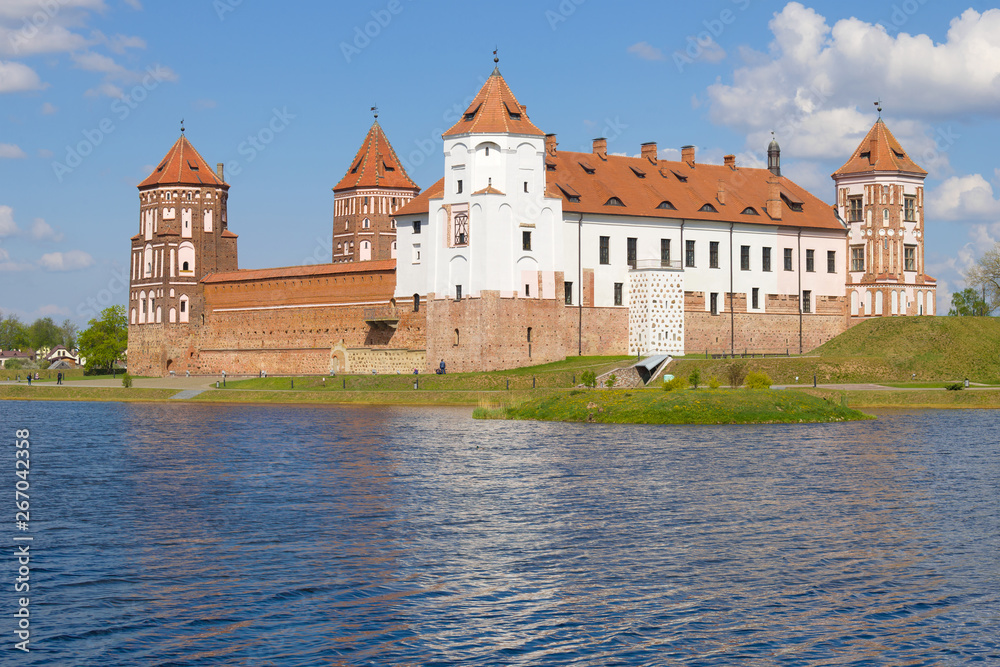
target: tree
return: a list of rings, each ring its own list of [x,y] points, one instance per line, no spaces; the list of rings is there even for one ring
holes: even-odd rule
[[[990,311],[986,303],[983,299],[980,291],[972,287],[967,287],[966,289],[952,294],[952,306],[948,313],[949,316],[982,316],[989,315]]]
[[[16,315],[11,314],[0,320],[0,350],[22,349],[29,346],[29,338],[27,329]]]
[[[76,339],[78,331],[77,325],[67,318],[62,324],[60,328],[60,332],[61,338],[60,343],[69,350],[76,348]]]
[[[29,345],[36,350],[46,347],[50,349],[60,344],[62,339],[62,333],[59,326],[49,317],[36,319],[28,328]]]
[[[107,372],[111,372],[115,362],[121,358],[127,349],[127,340],[128,334],[126,310],[121,304],[103,309],[99,319],[93,319],[89,321],[89,327],[80,333],[78,341],[81,355],[86,357],[86,367],[88,371],[101,370]]]
[[[988,250],[978,259],[976,264],[971,268],[967,277],[967,284],[981,294],[986,306],[986,315],[992,314],[1000,305],[1000,242]]]

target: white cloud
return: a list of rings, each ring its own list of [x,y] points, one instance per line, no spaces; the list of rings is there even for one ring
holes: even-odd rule
[[[144,8],[139,0],[125,0],[125,2],[135,10],[140,11]]]
[[[44,115],[48,115],[55,114],[58,110],[56,106],[48,102],[46,102],[42,105],[41,112]]]
[[[649,61],[662,61],[667,59],[660,49],[651,45],[644,41],[641,41],[631,46],[627,49],[628,53],[635,55],[641,59]]]
[[[21,148],[12,144],[4,144],[0,143],[0,159],[19,159],[27,157],[27,156]]]
[[[38,27],[29,24],[9,28],[0,25],[0,52],[8,55],[21,57],[47,53],[67,52],[88,47],[88,40],[81,35],[73,32],[65,27],[51,23],[47,23]]]
[[[109,76],[117,78],[126,78],[129,74],[129,70],[115,62],[111,57],[91,51],[87,51],[79,53],[75,53],[70,56],[77,68],[88,71],[104,73]]]
[[[38,90],[45,87],[34,70],[21,63],[0,61],[0,94],[5,93]]]
[[[46,159],[53,158],[54,152],[48,149],[39,149],[38,154],[40,158]]]
[[[951,177],[927,194],[928,215],[933,219],[944,220],[987,220],[994,221],[1000,218],[1000,200],[995,198],[993,189],[989,182],[980,174]]]
[[[103,95],[105,96],[119,99],[124,97],[124,91],[119,87],[109,82],[104,82],[95,87],[85,91],[85,95],[89,97],[97,97]]]
[[[55,272],[63,272],[79,270],[89,267],[93,264],[93,258],[87,253],[81,250],[72,250],[65,252],[56,252],[44,254],[39,260],[39,264],[46,269]]]
[[[79,10],[98,11],[103,11],[107,8],[103,0],[60,0],[56,3],[41,3],[37,0],[4,0],[0,5],[0,20],[12,20],[16,23],[20,23],[25,19],[40,13],[45,16],[48,20],[52,20],[59,16]]]
[[[746,131],[754,151],[772,129],[778,132],[782,146],[803,157],[842,158],[853,150],[875,119],[872,102],[880,97],[887,101],[886,112],[891,128],[917,163],[932,172],[948,170],[947,149],[950,143],[933,134],[947,134],[951,128],[932,126],[934,120],[957,114],[1000,115],[1000,8],[980,13],[970,9],[951,21],[946,42],[936,44],[927,35],[889,35],[884,27],[849,17],[830,26],[825,17],[797,2],[790,2],[768,23],[774,37],[766,54],[742,48],[743,66],[733,72],[731,83],[717,82],[707,89],[713,122]],[[903,133],[900,119],[919,118]],[[916,139],[922,144],[916,147],[906,141]]]
[[[42,218],[35,218],[29,231],[30,236],[37,240],[53,241],[57,242],[63,240],[63,234],[54,229]]]
[[[10,260],[10,255],[8,251],[2,247],[0,247],[0,272],[16,272],[30,270],[35,267],[31,264],[13,261]]]
[[[20,231],[14,219],[13,210],[10,206],[0,205],[0,238],[16,234]]]

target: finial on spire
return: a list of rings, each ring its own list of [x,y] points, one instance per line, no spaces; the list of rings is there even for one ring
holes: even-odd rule
[[[494,58],[494,62],[497,66],[499,61],[498,52],[498,46],[493,52]]]
[[[375,106],[371,107],[371,111],[373,112],[375,120],[377,120],[379,115],[378,110],[377,103]]]
[[[185,131],[184,122],[184,120],[182,117],[181,124],[181,129],[182,135]]]
[[[879,101],[873,102],[877,109],[879,115],[879,119],[881,119],[882,105],[880,98],[879,97]]]

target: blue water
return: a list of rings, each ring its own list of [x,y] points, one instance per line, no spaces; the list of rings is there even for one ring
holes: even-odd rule
[[[31,653],[14,650],[16,561],[5,557],[0,568],[0,663],[43,665],[935,665],[1000,664],[1000,460],[993,411],[884,412],[878,422],[813,426],[661,427],[474,422],[468,409],[214,406],[2,402],[0,421],[8,444],[16,427],[31,429]],[[0,498],[14,490],[12,445],[0,472]],[[0,529],[4,553],[14,550],[13,502]]]

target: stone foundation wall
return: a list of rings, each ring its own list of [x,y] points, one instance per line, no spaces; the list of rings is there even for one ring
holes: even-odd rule
[[[497,370],[558,361],[578,354],[582,341],[583,355],[628,354],[628,310],[624,308],[583,308],[581,330],[579,308],[565,305],[562,299],[501,298],[498,292],[483,291],[480,297],[457,300],[428,298],[427,311],[427,367],[433,371],[443,359],[449,371],[459,372]]]

